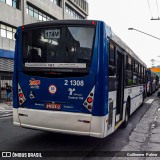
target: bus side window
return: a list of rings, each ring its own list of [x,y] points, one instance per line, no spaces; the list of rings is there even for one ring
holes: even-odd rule
[[[145,84],[147,81],[147,75],[146,70],[147,69],[143,68],[143,83]]]
[[[113,76],[109,77],[108,84],[108,90],[111,91],[115,91],[117,88],[117,82],[116,77],[111,77]]]
[[[132,75],[132,62],[131,57],[127,55],[126,58],[126,86],[131,86],[133,84]]]
[[[143,80],[144,78],[143,73],[144,75],[143,70],[143,66],[141,64],[141,84],[143,84]]]
[[[126,74],[126,86],[131,86],[133,83],[132,76],[132,72],[127,71]]]
[[[109,76],[115,76],[116,74],[116,69],[113,67],[109,66]]]
[[[133,62],[133,85],[137,85],[138,81],[138,66],[137,61],[136,63],[133,59],[132,64]]]
[[[116,72],[115,65],[115,46],[113,44],[109,43],[109,62],[108,60],[109,66],[109,76],[115,76]]]
[[[109,63],[108,67],[109,65],[108,69],[109,67],[109,76],[115,76],[116,74],[115,61],[115,50],[116,52],[115,47],[112,43],[109,43],[109,57],[108,55],[109,58],[108,63]]]
[[[138,64],[138,84],[141,84],[141,68],[140,70],[141,67],[139,63]]]
[[[109,91],[113,91],[116,90],[116,85],[117,87],[116,82],[116,74],[115,59],[115,46],[114,45],[110,43],[109,46],[109,67],[108,65],[109,71],[108,72],[109,78],[108,83],[109,89],[108,87]]]
[[[115,46],[114,45],[110,43],[109,46],[109,65],[114,66],[115,66]]]
[[[133,85],[137,85],[138,79],[137,74],[133,73]]]

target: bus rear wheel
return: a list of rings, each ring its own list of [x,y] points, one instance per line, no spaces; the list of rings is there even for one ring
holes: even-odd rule
[[[123,128],[126,128],[128,124],[129,118],[129,106],[130,106],[128,101],[127,101],[125,115],[125,119],[122,125]]]

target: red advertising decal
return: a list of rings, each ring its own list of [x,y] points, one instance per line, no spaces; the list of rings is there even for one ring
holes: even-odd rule
[[[59,110],[61,108],[61,104],[48,103],[46,105],[47,110],[48,109],[58,109]]]
[[[40,80],[31,79],[29,82],[30,87],[31,86],[35,86],[40,85],[41,81],[40,83]]]

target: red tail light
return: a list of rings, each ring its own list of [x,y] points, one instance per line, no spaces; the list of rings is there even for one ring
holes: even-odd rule
[[[90,96],[88,99],[87,97],[87,102],[90,103],[92,103],[93,100]]]
[[[92,21],[91,24],[94,25],[95,25],[95,21]]]
[[[24,94],[23,96],[23,93],[20,93],[19,96],[21,98],[23,98]]]
[[[89,104],[88,109],[91,110],[92,108],[91,104],[90,106]]]
[[[19,101],[19,105],[22,105],[26,100],[25,96],[19,84],[18,85],[18,89]]]

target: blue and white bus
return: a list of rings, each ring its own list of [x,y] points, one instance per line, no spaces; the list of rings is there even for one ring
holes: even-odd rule
[[[111,28],[101,21],[62,20],[58,21],[46,22],[30,24],[18,27],[16,35],[15,61],[14,66],[14,79],[13,83],[14,99],[13,120],[15,125],[22,127],[63,133],[89,136],[103,138],[115,131],[120,125],[127,126],[129,117],[142,103],[146,93],[145,84],[145,80],[146,66],[126,44],[112,32]]]
[[[147,95],[151,95],[153,93],[158,90],[159,86],[158,87],[159,79],[159,75],[158,77],[157,73],[153,72],[151,69],[147,69],[146,76],[147,90]]]

